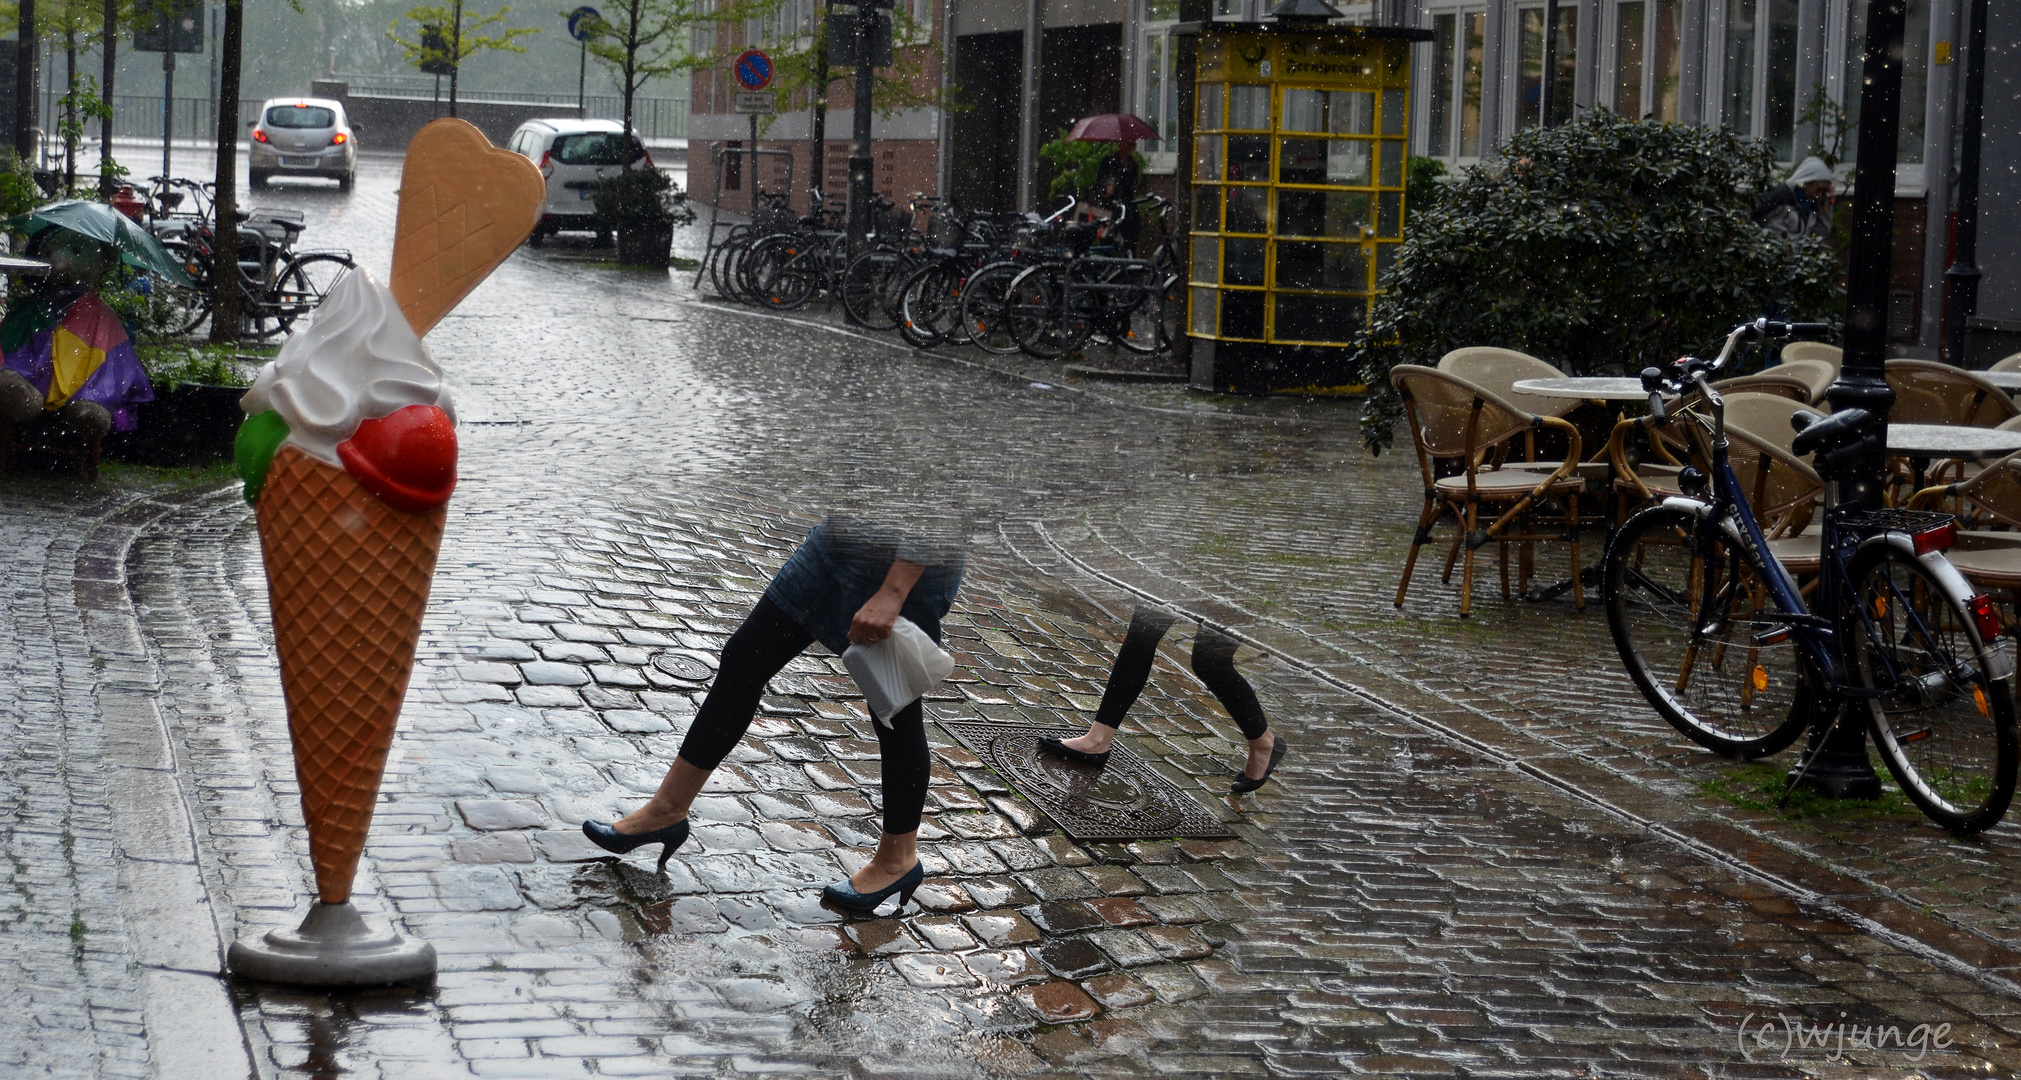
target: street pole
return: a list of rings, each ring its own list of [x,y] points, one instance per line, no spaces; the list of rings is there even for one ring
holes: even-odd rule
[[[587,53],[586,40],[580,43],[578,105],[579,118],[586,118],[586,57]]]
[[[102,59],[101,102],[105,108],[101,121],[100,196],[109,199],[112,194],[112,170],[113,162],[111,144],[114,126],[113,107],[117,49],[117,12],[118,0],[104,0],[102,31]]]
[[[748,154],[748,166],[746,171],[750,196],[750,209],[752,221],[756,221],[758,214],[759,188],[757,165],[758,115],[753,113],[748,115],[749,127],[749,135],[746,143]]]
[[[852,250],[861,247],[869,234],[874,161],[872,154],[872,96],[874,85],[873,51],[876,38],[878,8],[869,0],[857,3],[855,89],[852,154],[849,159],[848,222],[848,238]]]
[[[1976,224],[1978,207],[1984,101],[1987,0],[1969,0],[1971,7],[1965,59],[1965,90],[1960,130],[1955,221],[1955,261],[1945,272],[1947,290],[1945,358],[1952,364],[1965,367],[1968,320],[1974,315],[1981,272],[1976,264]]]
[[[162,177],[171,176],[171,153],[173,90],[173,78],[175,70],[175,53],[171,48],[163,52],[164,87],[163,108]]]
[[[1884,376],[1898,135],[1899,131],[1906,0],[1869,0],[1864,54],[1842,371],[1826,394],[1835,412],[1863,408],[1885,422],[1895,397]],[[1867,757],[1864,701],[1841,701],[1813,713],[1802,786],[1842,798],[1877,799],[1881,786]],[[1838,485],[1837,499],[1880,510],[1884,454],[1876,445]]]
[[[455,0],[453,7],[453,22],[451,42],[451,58],[449,116],[453,118],[457,116],[457,109],[461,54],[460,43],[461,15],[462,0]]]
[[[37,87],[35,77],[36,36],[35,15],[35,0],[18,0],[18,37],[16,49],[15,149],[18,156],[32,168],[38,165],[35,142],[32,130],[34,123]]]

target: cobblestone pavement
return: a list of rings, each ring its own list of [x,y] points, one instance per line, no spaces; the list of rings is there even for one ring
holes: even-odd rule
[[[32,692],[0,699],[9,738],[0,837],[10,854],[0,1064],[20,1074],[174,1073],[208,1050],[207,1073],[273,1076],[912,1075],[1854,1076],[2014,1074],[2016,996],[1836,890],[1722,840],[1823,850],[1827,840],[1700,803],[1690,780],[1710,767],[1640,715],[1591,645],[1598,615],[1485,603],[1469,625],[1449,618],[1449,593],[1427,580],[1408,618],[1391,617],[1385,593],[1404,528],[1399,461],[1361,457],[1349,409],[1267,403],[1219,413],[1148,390],[1084,394],[991,376],[843,333],[697,304],[681,284],[585,264],[566,245],[516,258],[429,337],[460,390],[464,462],[414,680],[358,885],[359,905],[436,944],[443,972],[431,990],[314,995],[217,979],[220,942],[298,919],[312,892],[251,515],[236,493],[0,486],[0,534],[33,555],[7,576],[4,673]],[[1254,644],[1240,659],[1295,752],[1278,781],[1241,800],[1224,795],[1241,738],[1183,667],[1188,635],[1174,634],[1130,723],[1131,745],[1238,831],[1236,841],[1075,845],[938,732],[919,905],[895,918],[846,920],[816,905],[817,886],[853,870],[876,835],[877,757],[860,699],[833,656],[808,654],[775,681],[757,725],[696,806],[697,834],[661,875],[586,846],[577,824],[633,807],[656,783],[704,687],[677,655],[706,664],[833,491],[925,483],[998,507],[947,629],[961,668],[929,705],[933,717],[1077,724],[1094,705],[1133,596],[1217,601]],[[350,200],[308,190],[275,194],[383,267],[394,174],[373,161]],[[1821,1040],[1838,1023],[1918,1041],[1877,1050]],[[1910,823],[1893,823],[1935,867],[1968,857]],[[1729,836],[1679,827],[1676,805],[1755,831]],[[182,832],[121,808],[161,804],[164,785]],[[1553,654],[1597,659],[1555,668],[1535,656],[1544,635]]]

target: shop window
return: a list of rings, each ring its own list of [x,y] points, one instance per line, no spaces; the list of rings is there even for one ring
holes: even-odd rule
[[[1480,145],[1485,15],[1484,10],[1460,10],[1432,16],[1434,39],[1428,93],[1428,152],[1439,157],[1479,157]]]
[[[1615,7],[1615,111],[1627,116],[1672,121],[1677,119],[1681,69],[1680,37],[1682,9],[1681,0],[1626,0]]]
[[[1150,172],[1169,172],[1177,168],[1178,129],[1175,39],[1171,32],[1177,21],[1178,0],[1148,0],[1136,50],[1135,114],[1146,121],[1156,133],[1156,137],[1140,142],[1138,149],[1145,156]]]
[[[1770,141],[1779,160],[1791,160],[1794,155],[1793,136],[1797,103],[1796,98],[1797,22],[1798,0],[1727,0],[1720,119],[1729,130]]]
[[[1543,93],[1545,38],[1544,31],[1545,7],[1519,9],[1522,65],[1517,113],[1518,127],[1537,126]],[[1557,10],[1557,22],[1552,41],[1551,124],[1556,125],[1569,121],[1572,115],[1578,8],[1571,4],[1563,4]]]

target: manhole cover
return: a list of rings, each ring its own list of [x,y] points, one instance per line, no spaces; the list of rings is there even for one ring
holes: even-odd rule
[[[661,653],[653,658],[653,666],[667,675],[678,680],[693,682],[705,682],[712,678],[713,672],[705,663],[691,656],[677,653]]]
[[[943,721],[939,725],[962,745],[987,763],[1075,840],[1115,840],[1178,837],[1217,838],[1236,835],[1227,825],[1186,795],[1118,741],[1105,768],[1097,769],[1038,752],[1037,741],[1044,737],[1069,738],[1084,733],[1084,729],[1038,727],[1034,725]]]

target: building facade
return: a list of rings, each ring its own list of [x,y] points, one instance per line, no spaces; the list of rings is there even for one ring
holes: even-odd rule
[[[1433,41],[1415,47],[1411,148],[1459,167],[1479,161],[1520,128],[1594,108],[1682,123],[1721,125],[1770,142],[1784,163],[1819,149],[1849,165],[1855,155],[1865,0],[1442,0],[1336,3],[1349,23],[1413,26],[1432,31]],[[900,199],[914,191],[942,191],[976,207],[1032,209],[1046,205],[1049,173],[1037,149],[1085,114],[1131,111],[1149,121],[1161,137],[1143,144],[1153,190],[1169,185],[1179,163],[1180,0],[899,0],[910,6],[921,64],[960,107],[902,109],[876,124],[879,189]],[[1945,327],[1944,272],[1951,260],[1958,125],[1968,0],[1909,0],[1889,338],[1898,353],[1935,357]],[[1979,264],[1985,275],[1976,330],[1997,349],[2010,332],[2021,349],[2021,5],[1991,0]],[[699,198],[713,199],[716,173],[707,156],[748,136],[744,118],[727,114],[728,72],[724,69],[696,76],[690,173]],[[773,25],[722,28],[777,47],[810,41],[817,10],[811,0],[791,0]],[[838,82],[831,91],[823,179],[829,194],[840,194],[847,150],[849,87]],[[778,116],[763,145],[793,150],[801,179],[812,154],[807,110]],[[1267,0],[1188,0],[1191,17],[1250,22],[1268,16]]]

